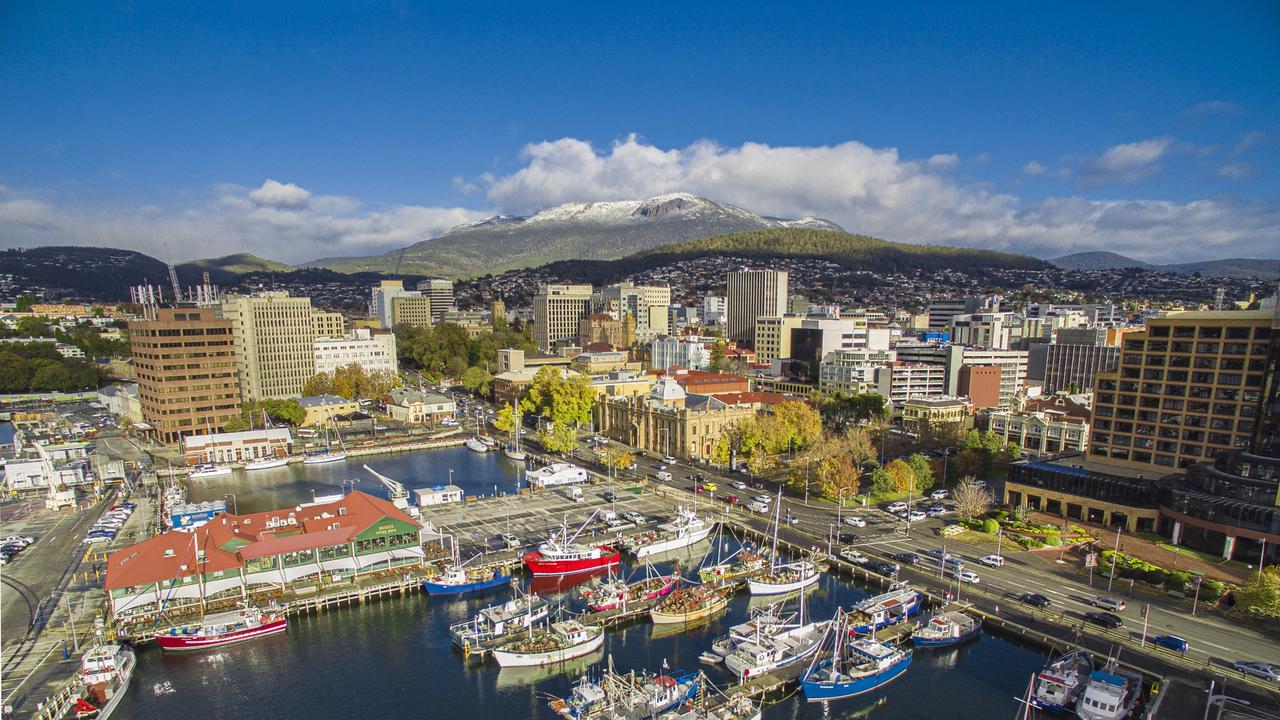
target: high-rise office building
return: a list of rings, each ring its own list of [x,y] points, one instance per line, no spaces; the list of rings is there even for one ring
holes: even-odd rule
[[[623,283],[603,288],[593,294],[592,304],[594,312],[606,314],[618,320],[624,320],[628,317],[634,318],[636,340],[643,342],[670,333],[669,308],[671,301],[671,289],[665,286],[637,286],[631,283]]]
[[[754,331],[757,318],[769,316],[781,316],[785,314],[788,295],[788,272],[771,270],[741,270],[729,272],[727,278],[726,313],[727,339],[754,345]]]
[[[430,327],[437,322],[434,311],[435,307],[431,299],[424,295],[416,293],[404,293],[393,296],[390,300],[390,315],[391,321],[389,327],[393,329],[398,326],[421,327]]]
[[[1049,394],[1073,389],[1077,392],[1087,392],[1093,388],[1098,373],[1115,369],[1120,351],[1119,347],[1106,345],[1090,345],[1054,343],[1042,346],[1044,355],[1043,391]]]
[[[1012,349],[1021,338],[1023,329],[1022,318],[1010,312],[957,314],[951,318],[949,329],[951,342],[962,345],[1002,350]]]
[[[342,313],[313,310],[312,317],[312,328],[313,336],[317,338],[326,337],[341,337],[345,332],[345,319]]]
[[[534,335],[535,343],[541,352],[550,352],[557,343],[576,342],[580,328],[580,321],[590,314],[593,289],[591,285],[545,285],[534,298],[533,304],[534,318]],[[664,304],[663,311],[665,317],[666,308]]]
[[[718,324],[724,322],[726,313],[726,298],[722,296],[709,295],[704,297],[702,305],[702,319],[705,324]]]
[[[419,282],[416,286],[416,290],[423,296],[429,298],[432,319],[434,323],[441,323],[445,313],[455,309],[454,284],[451,280],[440,278],[432,278]]]
[[[1146,330],[1125,334],[1116,370],[1097,373],[1090,454],[1114,463],[1166,472],[1211,459],[1225,451],[1249,447],[1258,425],[1272,340],[1271,311],[1215,311],[1211,312],[1175,312],[1148,319]]]
[[[206,433],[221,428],[228,420],[239,415],[240,397],[231,321],[219,319],[213,308],[193,307],[155,308],[151,318],[129,322],[128,333],[143,420],[154,427],[157,439],[166,444],[176,443],[185,435]]]
[[[787,315],[785,316],[768,316],[756,318],[754,334],[754,349],[759,362],[771,362],[778,358],[791,358],[791,331],[801,326],[803,318],[798,316]]]
[[[999,310],[1000,303],[998,297],[969,297],[953,299],[941,299],[930,302],[928,309],[928,331],[938,333],[948,331],[952,318],[958,315],[982,312],[995,312]]]
[[[230,322],[236,353],[236,363],[242,399],[252,401],[270,398],[290,398],[302,396],[304,384],[315,374],[314,340],[311,301],[305,297],[290,297],[287,292],[272,291],[252,295],[224,297],[220,307],[220,316]]]

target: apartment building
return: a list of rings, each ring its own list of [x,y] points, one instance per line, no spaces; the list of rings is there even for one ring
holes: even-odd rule
[[[967,297],[965,298],[941,299],[930,302],[927,313],[928,317],[927,327],[929,331],[939,333],[948,331],[950,327],[952,318],[959,315],[981,312],[991,312],[998,311],[1000,306],[998,297]]]
[[[938,397],[946,394],[946,374],[943,366],[924,363],[893,362],[890,366],[877,368],[875,372],[875,391],[897,406],[909,398],[922,397]]]
[[[1003,350],[1010,350],[1022,339],[1023,326],[1022,317],[1010,312],[958,314],[952,317],[950,324],[950,341],[960,345]]]
[[[557,285],[544,285],[534,299],[533,303],[534,317],[534,338],[539,351],[550,352],[557,343],[576,342],[581,320],[590,314],[593,289],[590,285]]]
[[[755,319],[754,340],[754,348],[758,362],[771,362],[776,359],[791,357],[791,331],[801,325],[802,317],[791,315],[781,316],[763,316]]]
[[[878,391],[877,373],[896,362],[896,353],[892,351],[878,350],[841,349],[826,354],[819,367],[818,378],[818,389],[825,393],[859,394]]]
[[[704,370],[710,365],[712,344],[697,337],[680,338],[672,336],[666,336],[652,341],[649,346],[650,352],[649,367],[655,370],[666,370],[675,366],[696,370]]]
[[[340,367],[353,364],[361,366],[366,373],[383,372],[398,372],[396,341],[395,335],[388,331],[374,331],[363,328],[358,328],[343,336],[316,338],[313,343],[316,373],[332,373]]]
[[[726,338],[741,343],[751,344],[754,349],[754,332],[757,317],[784,316],[787,305],[789,276],[787,271],[765,270],[740,270],[727,273],[726,318]]]
[[[637,286],[631,283],[623,283],[603,288],[592,295],[592,311],[606,314],[618,320],[623,320],[629,317],[634,319],[636,339],[643,342],[670,333],[669,310],[671,302],[671,288],[663,286]]]
[[[154,428],[155,437],[163,444],[178,443],[183,436],[206,432],[211,428],[219,428],[240,413],[240,391],[231,321],[218,318],[213,308],[178,307],[156,309],[149,319],[129,321],[128,333],[143,420]]]
[[[1093,457],[1128,466],[1169,471],[1212,459],[1220,453],[1248,446],[1258,420],[1272,330],[1270,311],[1216,311],[1208,312],[1175,312],[1149,319],[1145,330],[1125,335],[1117,368],[1097,373],[1090,452]]]
[[[293,398],[301,396],[306,381],[315,374],[315,361],[312,306],[309,297],[289,297],[287,292],[272,291],[249,295],[224,297],[219,309],[221,318],[230,322],[242,400],[253,401],[270,398]]]
[[[726,315],[726,298],[722,296],[709,295],[704,297],[702,305],[702,317],[704,322],[708,324],[718,324],[724,322]]]

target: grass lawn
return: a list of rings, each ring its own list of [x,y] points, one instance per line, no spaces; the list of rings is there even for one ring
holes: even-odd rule
[[[981,547],[987,552],[993,552],[996,545],[997,535],[973,530],[967,530],[961,533],[949,537],[946,541],[956,540],[977,547]],[[1024,550],[1021,546],[1004,536],[1001,540],[1000,548],[1004,552],[1018,552]]]
[[[1166,542],[1156,542],[1155,545],[1164,550],[1188,557],[1194,558],[1208,564],[1231,567],[1239,569],[1246,569],[1248,564],[1238,561],[1224,561],[1219,555],[1204,552],[1181,546],[1175,546]]]

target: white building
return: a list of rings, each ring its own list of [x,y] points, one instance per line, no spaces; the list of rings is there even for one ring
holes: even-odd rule
[[[103,406],[106,411],[119,418],[126,419],[134,423],[142,422],[143,418],[137,383],[118,384],[101,387],[97,393],[97,402]]]
[[[650,369],[665,370],[675,366],[696,370],[706,369],[710,365],[712,345],[701,338],[695,337],[679,338],[672,335],[654,339],[650,344]]]
[[[443,394],[401,387],[392,390],[384,396],[384,402],[388,415],[394,420],[407,424],[437,423],[446,418],[454,417],[456,413],[456,405],[452,398]]]
[[[290,454],[291,434],[288,428],[272,428],[230,433],[220,433],[184,436],[182,442],[184,457],[188,465],[206,463],[224,464],[250,461],[262,457],[276,457]]]
[[[360,365],[367,373],[382,371],[397,372],[398,368],[395,334],[388,332],[374,332],[366,328],[356,328],[341,338],[318,338],[313,341],[315,357],[315,368],[317,373],[333,373],[337,368],[352,364]]]
[[[950,339],[953,343],[970,347],[1004,350],[1009,350],[1022,338],[1023,324],[1021,316],[1008,312],[990,312],[986,313],[957,314],[950,320]]]
[[[892,351],[857,349],[840,349],[825,354],[819,367],[818,380],[819,390],[825,393],[859,394],[877,391],[877,371],[894,363],[896,358],[896,353]]]
[[[702,305],[702,318],[704,323],[709,324],[720,324],[724,322],[726,317],[726,298],[722,296],[709,295],[704,297]]]

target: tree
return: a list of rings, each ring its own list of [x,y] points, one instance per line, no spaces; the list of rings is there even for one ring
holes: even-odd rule
[[[911,466],[906,462],[900,459],[895,459],[886,465],[885,469],[892,478],[893,488],[895,492],[915,492],[915,474]]]
[[[240,416],[233,416],[227,420],[221,428],[223,432],[239,432],[248,430],[248,423]]]
[[[885,468],[877,468],[870,473],[871,487],[871,492],[876,495],[881,496],[889,495],[894,492],[894,478]]]
[[[979,485],[972,475],[963,478],[953,491],[953,496],[958,514],[966,521],[986,514],[994,502],[994,498],[991,492],[983,485]]]
[[[802,450],[812,445],[822,437],[822,424],[820,415],[812,406],[805,402],[789,400],[776,404],[767,419],[771,418],[770,427],[776,435],[768,443],[777,452]]]
[[[910,456],[906,461],[912,470],[915,478],[915,487],[916,491],[922,494],[932,488],[934,484],[933,470],[931,464],[927,458],[918,453]]]
[[[515,417],[515,413],[511,406],[504,406],[497,414],[493,421],[494,427],[501,432],[508,433],[512,432],[515,428],[516,422]]]
[[[310,377],[304,386],[303,395],[307,397],[315,397],[323,395],[328,395],[333,393],[333,374],[321,372]]]
[[[472,366],[462,373],[460,380],[462,385],[474,394],[481,396],[489,396],[493,377],[489,371],[482,367],[476,366]]]
[[[605,467],[615,472],[620,472],[630,467],[635,461],[635,454],[622,448],[611,446],[604,450],[601,456],[601,460]]]
[[[869,432],[863,427],[854,426],[847,429],[840,438],[843,452],[847,453],[853,462],[860,467],[864,466],[873,461],[877,458],[877,453]]]
[[[728,464],[730,460],[730,445],[731,445],[729,433],[722,433],[714,443],[709,457],[709,461],[714,464],[723,466]]]
[[[727,347],[724,339],[717,339],[711,350],[708,369],[713,372],[723,372],[726,364],[725,361]]]
[[[262,406],[271,420],[297,427],[305,421],[307,412],[296,399],[268,399],[261,402]]]
[[[874,393],[847,394],[838,392],[833,395],[822,398],[819,403],[822,419],[825,425],[833,431],[840,432],[852,426],[874,419],[883,419],[886,413],[886,406],[884,397]]]
[[[546,451],[557,453],[566,453],[572,451],[576,444],[576,430],[571,426],[564,424],[548,423],[539,434],[540,441]]]
[[[839,500],[857,494],[860,486],[859,481],[861,473],[846,454],[833,454],[826,457],[815,467],[813,472],[818,492],[825,497],[835,500]]]
[[[1237,607],[1254,614],[1275,618],[1280,616],[1280,566],[1273,565],[1257,573],[1235,593]]]
[[[38,298],[32,294],[24,294],[17,297],[15,301],[15,311],[24,313],[26,312],[30,312],[32,307],[38,302]]]

